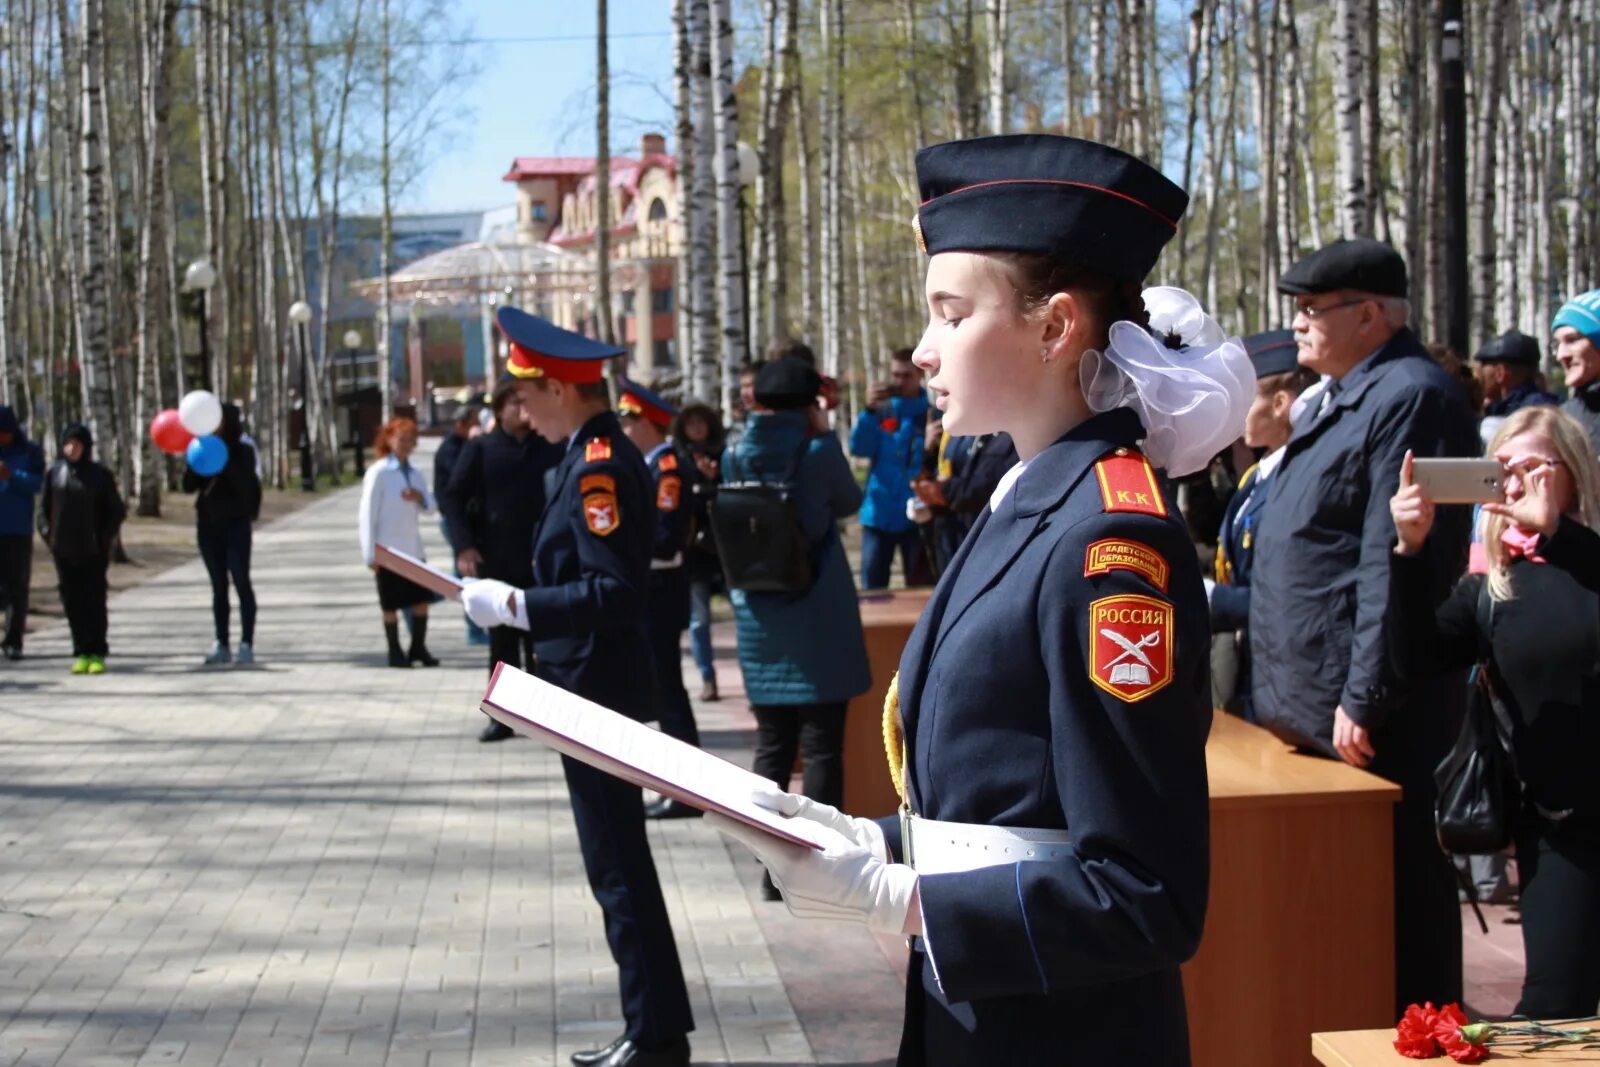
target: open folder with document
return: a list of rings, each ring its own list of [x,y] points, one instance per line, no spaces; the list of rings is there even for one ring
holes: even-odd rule
[[[459,600],[464,583],[457,579],[404,552],[380,543],[375,546],[374,561],[377,565],[398,575],[434,593],[447,598]]]
[[[480,708],[488,715],[519,733],[607,773],[705,811],[717,812],[796,844],[824,848],[823,828],[805,819],[789,819],[752,802],[753,791],[770,783],[760,776],[501,662],[497,665]]]

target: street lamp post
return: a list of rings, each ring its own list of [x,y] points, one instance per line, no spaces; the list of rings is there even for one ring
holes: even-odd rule
[[[315,486],[310,430],[309,383],[309,352],[306,329],[313,316],[311,306],[303,300],[292,304],[288,311],[289,318],[296,326],[299,349],[300,371],[299,403],[302,421],[299,443],[301,458],[301,491],[314,492]]]
[[[354,329],[349,329],[344,334],[342,339],[348,354],[350,370],[349,393],[349,427],[350,445],[353,451],[355,470],[358,480],[362,477],[364,459],[359,425],[358,390],[358,349],[362,340],[360,332]]]
[[[207,302],[208,292],[217,279],[217,272],[209,260],[202,258],[190,263],[185,272],[184,288],[197,294],[200,328],[201,388],[212,389],[214,384],[211,376]]]

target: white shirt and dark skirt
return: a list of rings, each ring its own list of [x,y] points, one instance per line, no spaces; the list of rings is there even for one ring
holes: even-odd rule
[[[375,545],[382,544],[421,559],[425,558],[420,528],[420,514],[435,511],[436,503],[423,472],[391,455],[372,464],[365,473],[359,515],[359,528],[363,562],[370,567],[375,561]],[[391,612],[436,601],[438,597],[430,591],[390,571],[381,569],[375,572],[381,610]],[[422,495],[421,503],[404,499],[402,495],[406,489],[414,489]]]

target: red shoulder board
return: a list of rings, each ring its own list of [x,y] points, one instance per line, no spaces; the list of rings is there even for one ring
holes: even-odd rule
[[[1167,516],[1167,509],[1152,467],[1143,455],[1128,449],[1121,448],[1097,462],[1095,470],[1106,512],[1133,512],[1161,516]]]
[[[662,472],[677,470],[678,466],[677,456],[672,451],[667,451],[660,456],[658,466]]]
[[[587,443],[585,451],[585,462],[591,463],[609,460],[612,458],[612,446],[608,438],[594,438]]]

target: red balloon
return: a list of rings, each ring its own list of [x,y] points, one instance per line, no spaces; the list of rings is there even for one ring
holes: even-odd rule
[[[170,455],[183,455],[193,436],[181,423],[179,413],[175,408],[161,411],[152,421],[150,427],[151,438],[162,451]]]

